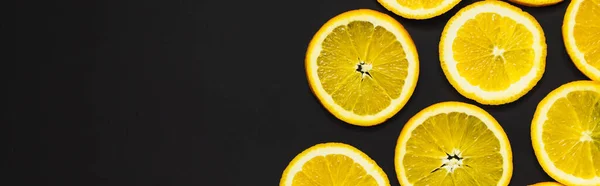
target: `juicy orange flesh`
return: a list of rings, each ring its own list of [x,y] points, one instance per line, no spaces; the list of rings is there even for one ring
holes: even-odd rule
[[[503,158],[500,152],[500,142],[481,120],[476,117],[457,112],[452,112],[435,115],[429,118],[424,122],[413,130],[409,139],[406,145],[406,153],[403,160],[404,168],[408,181],[416,186],[419,185],[496,185],[502,176],[503,170]],[[447,159],[448,155],[457,155],[462,158],[463,164],[452,171],[443,168],[443,159]]]
[[[393,34],[384,28],[365,21],[353,21],[346,25],[337,26],[322,42],[322,50],[317,60],[317,73],[323,87],[336,103],[346,110],[351,111],[358,115],[372,115],[378,113],[389,106],[392,100],[399,98],[408,73],[408,66],[403,47]],[[372,66],[368,75],[357,71],[358,66],[361,62]]]
[[[542,140],[544,144],[544,149],[547,153],[550,159],[558,169],[581,178],[587,179],[600,176],[600,94],[592,91],[574,91],[559,99],[551,106],[547,114],[547,119],[543,125]]]
[[[533,35],[525,26],[516,22],[512,19],[495,13],[481,13],[474,18],[469,20],[458,30],[457,35],[452,45],[453,56],[457,64],[457,70],[469,83],[475,86],[480,86],[481,90],[492,91],[497,91],[504,90],[527,74],[533,66],[534,59],[535,55],[532,47],[533,41]]]
[[[401,6],[407,7],[413,9],[428,9],[435,8],[440,5],[442,4],[443,0],[421,0],[417,1],[413,0],[397,0],[398,4],[403,5]]]
[[[294,175],[292,186],[343,186],[377,186],[376,180],[370,175],[368,175],[363,167],[356,163],[350,158],[344,155],[332,154],[333,155],[318,156],[308,161],[303,165],[302,170]]]
[[[579,9],[575,18],[575,25],[573,29],[573,34],[575,41],[578,50],[582,52],[587,63],[600,70],[600,0],[584,0],[580,5]]]

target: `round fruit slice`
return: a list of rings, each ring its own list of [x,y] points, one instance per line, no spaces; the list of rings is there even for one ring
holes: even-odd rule
[[[402,186],[419,185],[508,185],[512,175],[512,153],[509,141],[502,128],[492,116],[482,109],[473,105],[459,102],[443,102],[427,107],[412,117],[404,127],[397,142],[395,158],[395,165],[398,178]]]
[[[345,12],[329,20],[315,35],[310,43],[306,56],[306,71],[311,89],[326,109],[338,118],[348,123],[361,126],[370,126],[382,123],[400,110],[410,98],[416,85],[418,76],[418,58],[416,49],[411,38],[402,25],[389,16],[376,11],[363,9]]]
[[[565,186],[561,184],[556,182],[540,182],[532,185],[528,185],[531,186]]]
[[[538,161],[546,173],[559,182],[566,185],[600,185],[600,83],[592,81],[575,81],[561,86],[548,94],[538,105],[532,123],[531,132],[533,147]]]
[[[589,78],[593,80],[600,81],[600,4],[600,0],[572,0],[568,7],[564,18],[562,30],[563,30],[563,39],[568,53],[573,62],[579,70]]]
[[[440,15],[448,11],[461,1],[459,0],[433,0],[425,1],[403,0],[378,0],[379,3],[387,9],[402,17],[410,19],[427,19],[435,17]]]
[[[377,164],[365,154],[359,150],[349,145],[340,143],[325,143],[318,144],[304,151],[295,157],[287,167],[284,172],[280,181],[280,186],[305,186],[326,185],[330,186],[335,185],[357,185],[380,186],[390,186],[387,176]]]
[[[508,0],[510,1],[524,6],[537,7],[549,6],[552,5],[562,2],[564,0]]]
[[[545,37],[541,27],[532,16],[516,7],[502,1],[488,0],[474,3],[462,9],[450,19],[443,31],[439,47],[441,66],[447,79],[458,92],[468,98],[487,105],[498,105],[512,102],[523,96],[536,85],[544,72],[545,68],[546,48]]]

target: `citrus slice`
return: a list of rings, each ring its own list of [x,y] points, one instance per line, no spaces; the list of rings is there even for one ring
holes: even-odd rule
[[[561,86],[548,94],[538,105],[532,122],[531,131],[532,142],[535,154],[539,163],[546,173],[559,182],[566,185],[600,185],[600,83],[592,81],[574,81]]]
[[[294,158],[284,171],[280,182],[280,186],[314,186],[318,185],[329,186],[345,185],[350,186],[390,186],[387,176],[379,166],[374,161],[361,151],[349,145],[341,143],[325,143],[318,144],[305,150]]]
[[[413,41],[402,25],[388,15],[372,10],[362,9],[349,11],[336,16],[323,25],[313,38],[308,48],[305,65],[307,75],[311,89],[326,109],[338,118],[348,123],[361,126],[370,126],[382,123],[400,110],[410,98],[416,85],[418,76],[418,56]]]
[[[565,186],[561,184],[556,182],[538,182],[540,183],[536,183],[532,185],[528,185],[531,186]]]
[[[508,0],[510,1],[517,4],[524,5],[522,6],[539,7],[548,6],[556,4],[561,2],[564,0]]]
[[[573,62],[579,70],[589,78],[593,80],[600,81],[600,0],[572,0],[568,7],[564,18],[562,30],[564,43],[568,53]]]
[[[402,130],[397,142],[395,158],[395,167],[400,184],[404,186],[418,185],[508,185],[512,175],[512,153],[509,141],[502,128],[492,116],[482,109],[476,106],[459,102],[442,102],[425,108],[410,119]]]
[[[425,1],[403,0],[377,0],[382,6],[400,16],[410,19],[419,19],[419,20],[432,18],[440,15],[448,11],[460,2],[460,0],[433,0]]]
[[[516,7],[505,2],[493,0],[476,2],[463,8],[449,20],[443,31],[439,47],[441,66],[446,77],[451,84],[459,93],[468,98],[487,105],[498,105],[512,102],[523,96],[536,85],[544,72],[545,68],[546,48],[545,37],[541,27],[532,16]]]

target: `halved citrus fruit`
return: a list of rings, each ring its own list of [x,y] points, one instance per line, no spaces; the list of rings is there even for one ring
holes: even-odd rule
[[[336,186],[340,185],[357,186],[390,186],[387,176],[379,166],[374,161],[361,151],[349,145],[341,143],[325,143],[318,144],[305,150],[294,158],[284,171],[280,182],[280,186]]]
[[[548,6],[556,4],[561,2],[564,0],[508,0],[510,1],[517,4],[524,5],[522,6],[539,7]]]
[[[600,81],[600,0],[572,0],[569,5],[565,14],[562,29],[564,43],[568,53],[573,62],[579,70],[589,78],[593,80]]]
[[[326,109],[338,118],[348,123],[361,126],[370,126],[382,123],[400,110],[410,98],[416,85],[419,71],[418,55],[412,39],[400,23],[387,15],[373,10],[362,9],[349,11],[336,16],[323,25],[310,42],[306,56],[306,71],[311,89]]]
[[[486,0],[477,2],[467,6],[450,19],[443,31],[439,47],[441,66],[446,77],[451,84],[459,93],[468,98],[487,105],[498,105],[513,102],[521,97],[534,87],[542,76],[545,69],[546,47],[544,34],[539,24],[532,16],[516,7],[505,2],[493,0]]]
[[[532,122],[531,131],[531,135],[534,151],[538,161],[546,173],[559,182],[566,185],[600,185],[600,82],[587,81],[575,81],[563,85],[549,93],[538,105]]]
[[[458,102],[442,102],[425,108],[410,119],[402,130],[397,142],[395,158],[395,165],[398,178],[402,186],[419,185],[508,185],[512,175],[512,153],[509,141],[502,128],[492,116],[482,109],[474,105]]]
[[[556,182],[540,182],[538,183],[536,183],[528,186],[565,186],[561,184]]]
[[[440,15],[448,11],[460,2],[460,0],[433,0],[425,1],[403,0],[377,0],[382,6],[400,16],[410,19],[427,19],[435,17]]]

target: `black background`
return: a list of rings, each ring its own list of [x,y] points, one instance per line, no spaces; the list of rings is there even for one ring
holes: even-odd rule
[[[439,65],[438,50],[439,38],[446,21],[461,8],[475,1],[465,0],[445,14],[428,20],[407,20],[387,11],[374,0],[228,1],[195,1],[187,0],[149,1],[95,1],[45,2],[16,1],[15,63],[8,67],[5,102],[9,108],[5,116],[9,124],[9,178],[17,180],[18,185],[244,185],[258,186],[278,185],[282,172],[295,155],[314,144],[325,142],[343,142],[357,147],[376,161],[387,174],[392,185],[399,185],[394,170],[393,157],[397,138],[405,122],[424,107],[443,101],[460,101],[475,104],[490,112],[503,126],[513,147],[514,169],[511,185],[524,185],[551,179],[540,168],[532,150],[529,132],[530,122],[538,102],[550,91],[567,82],[587,78],[575,68],[565,50],[561,33],[562,19],[569,1],[554,6],[535,8],[520,7],[534,16],[545,30],[548,48],[546,72],[536,87],[518,101],[502,106],[483,106],[465,98],[452,88],[445,78]],[[420,58],[420,74],[415,92],[405,107],[391,119],[381,125],[367,128],[351,126],[337,119],[322,107],[310,91],[304,69],[304,59],[307,46],[314,33],[329,19],[343,12],[360,8],[374,9],[394,16],[407,30],[416,44]]]

